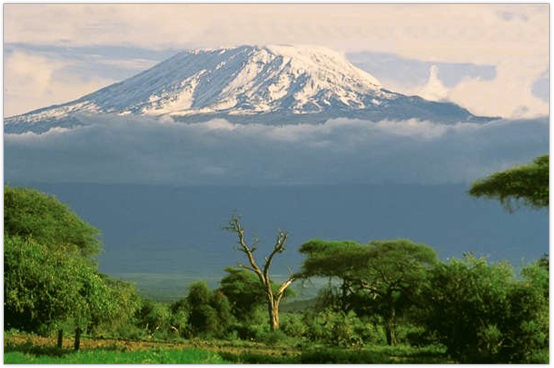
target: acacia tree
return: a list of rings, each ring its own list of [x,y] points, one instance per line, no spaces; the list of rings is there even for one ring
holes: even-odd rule
[[[515,167],[505,171],[494,173],[487,178],[478,180],[472,184],[468,194],[478,197],[497,198],[508,211],[513,211],[513,205],[520,203],[533,208],[539,208],[548,207],[549,203],[549,154],[536,157],[531,164]]]
[[[414,302],[426,278],[426,270],[438,261],[435,251],[426,245],[414,243],[407,239],[373,241],[366,245],[361,245],[354,242],[331,242],[315,239],[301,246],[300,252],[307,255],[299,275],[305,278],[314,276],[335,277],[342,279],[341,294],[343,306],[363,313],[364,309],[383,317],[388,345],[396,345],[396,325],[398,316]],[[345,300],[350,300],[349,306]]]
[[[68,207],[60,202],[56,198],[33,189],[6,187],[4,189],[4,238],[5,242],[4,259],[5,328],[18,328],[26,331],[46,332],[53,328],[58,328],[58,345],[62,346],[63,328],[71,328],[75,330],[75,349],[79,348],[80,333],[103,322],[111,322],[126,314],[132,314],[132,303],[125,302],[126,295],[134,292],[116,283],[109,282],[108,278],[99,274],[95,263],[92,257],[100,251],[101,244],[97,236],[99,231],[81,219]]]
[[[223,229],[236,233],[238,237],[238,245],[235,249],[244,253],[248,260],[248,264],[238,264],[238,267],[243,268],[252,272],[257,275],[261,287],[264,291],[268,309],[269,323],[272,331],[279,329],[279,306],[287,288],[290,286],[295,279],[294,275],[290,277],[280,285],[276,291],[272,288],[273,283],[269,273],[272,262],[276,254],[284,252],[286,243],[288,236],[287,232],[279,230],[272,250],[268,256],[264,258],[264,263],[262,267],[259,266],[254,257],[254,253],[257,249],[257,245],[260,239],[254,239],[253,244],[249,246],[246,242],[245,237],[245,231],[240,222],[240,217],[235,216],[230,219],[228,226]]]

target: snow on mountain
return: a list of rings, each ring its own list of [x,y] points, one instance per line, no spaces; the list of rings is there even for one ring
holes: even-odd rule
[[[176,120],[195,121],[218,117],[226,117],[233,121],[249,121],[252,117],[265,116],[268,123],[279,123],[286,116],[289,123],[301,119],[318,122],[338,116],[365,118],[400,118],[443,119],[447,121],[472,119],[473,115],[458,106],[427,101],[415,96],[409,97],[383,89],[378,80],[368,73],[352,65],[342,54],[322,47],[277,45],[264,47],[248,46],[211,50],[185,51],[137,75],[68,103],[36,110],[29,113],[5,119],[5,132],[44,131],[56,126],[69,127],[80,124],[74,113],[108,113],[159,116],[168,115]]]

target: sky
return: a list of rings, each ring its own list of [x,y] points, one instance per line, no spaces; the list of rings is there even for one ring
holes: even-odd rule
[[[4,117],[75,99],[98,89],[136,74],[184,49],[228,47],[247,44],[310,44],[323,46],[342,52],[355,64],[377,77],[385,87],[405,94],[417,94],[429,99],[451,101],[469,109],[473,114],[514,118],[530,118],[549,114],[549,4],[395,4],[243,4],[239,5],[223,4],[4,4]]]

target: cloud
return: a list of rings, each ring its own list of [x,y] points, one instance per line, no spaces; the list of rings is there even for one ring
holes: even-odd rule
[[[467,78],[449,91],[447,99],[468,108],[473,114],[491,116],[498,115],[511,118],[527,118],[549,114],[549,102],[536,96],[533,92],[533,84],[544,73],[544,64],[526,61],[507,60],[498,64],[496,78],[489,80],[482,80],[478,78]]]
[[[549,73],[549,69],[548,69],[542,73],[537,80],[533,83],[532,87],[532,91],[533,95],[539,98],[543,101],[549,103],[550,97],[550,86]]]
[[[427,82],[429,78],[429,70],[433,67],[437,67],[437,76],[446,87],[450,88],[456,85],[464,78],[479,78],[485,80],[489,80],[494,78],[496,74],[496,69],[494,65],[480,65],[469,63],[443,62],[439,62],[435,60],[423,60],[419,59],[402,57],[398,55],[388,53],[372,52],[364,51],[366,52],[353,52],[347,54],[348,59],[355,65],[375,76],[387,87],[401,92],[406,88],[410,89],[419,88]]]
[[[27,112],[33,109],[66,102],[96,90],[114,82],[114,80],[100,77],[92,77],[82,74],[67,72],[73,64],[70,60],[50,57],[39,54],[21,51],[13,51],[5,55],[4,74],[4,116],[10,116]]]
[[[530,53],[548,63],[549,23],[548,4],[269,4],[28,4],[7,4],[4,10],[5,28],[5,42],[70,46],[97,45],[126,45],[159,49],[170,47],[186,48],[195,46],[206,47],[230,46],[240,44],[263,44],[286,43],[319,44],[343,51],[369,50],[392,53],[424,60],[494,64],[507,57],[527,57]]]
[[[541,61],[508,58],[495,65],[479,65],[468,63],[437,63],[400,57],[396,55],[366,52],[348,54],[353,63],[377,77],[386,88],[408,95],[418,95],[430,100],[441,101],[446,100],[460,105],[475,114],[487,116],[501,116],[507,118],[528,118],[549,114],[549,72]]]
[[[448,94],[448,90],[441,81],[438,77],[438,67],[435,65],[431,65],[429,72],[429,78],[427,84],[422,88],[416,94],[426,99],[434,101],[441,101],[446,100]]]
[[[132,183],[182,185],[271,185],[361,183],[466,183],[491,172],[527,162],[537,155],[548,152],[548,118],[529,120],[501,120],[483,124],[460,123],[449,126],[413,120],[371,122],[359,120],[335,119],[319,125],[306,124],[271,126],[260,124],[235,124],[222,120],[191,124],[151,118],[105,116],[78,116],[87,125],[73,130],[52,130],[42,134],[29,133],[18,135],[6,134],[4,139],[5,157],[5,181]]]

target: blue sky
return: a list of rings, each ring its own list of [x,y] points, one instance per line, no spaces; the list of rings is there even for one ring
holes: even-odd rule
[[[377,77],[386,88],[409,94],[417,94],[433,100],[447,100],[460,104],[476,114],[511,118],[547,115],[549,106],[549,5],[474,5],[470,4],[392,5],[359,4],[343,5],[324,4],[238,5],[221,4],[171,5],[125,4],[121,5],[85,4],[5,4],[4,12],[4,116],[10,116],[53,104],[66,102],[138,73],[184,49],[226,47],[244,44],[270,44],[293,43],[322,45],[342,52],[353,62]]]

